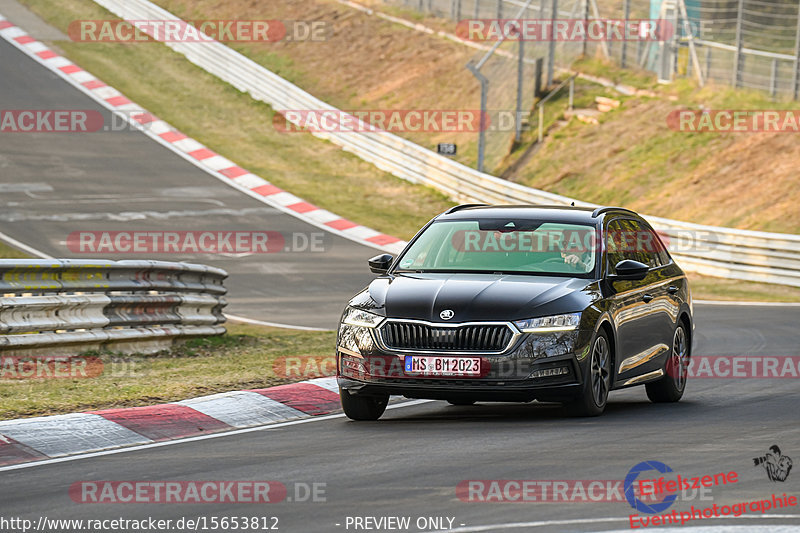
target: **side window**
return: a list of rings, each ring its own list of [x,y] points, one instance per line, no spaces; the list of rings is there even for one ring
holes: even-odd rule
[[[617,219],[609,222],[606,239],[609,272],[614,273],[616,264],[623,260],[633,260],[646,264],[652,268],[661,266],[663,263],[660,252],[662,248],[659,240],[651,229],[632,219]]]
[[[612,274],[616,273],[615,265],[624,260],[622,238],[622,228],[620,224],[621,220],[617,219],[610,222],[607,227],[605,239],[606,239],[607,260],[608,272]]]

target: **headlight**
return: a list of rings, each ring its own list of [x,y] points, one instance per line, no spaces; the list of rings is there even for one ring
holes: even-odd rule
[[[376,327],[384,318],[384,317],[365,311],[351,307],[348,307],[342,319],[342,323],[350,325],[371,328]]]
[[[576,329],[580,321],[581,313],[572,313],[570,314],[563,314],[515,321],[514,324],[523,332],[543,333],[550,332],[568,331]]]

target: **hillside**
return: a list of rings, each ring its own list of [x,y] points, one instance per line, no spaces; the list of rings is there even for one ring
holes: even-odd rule
[[[596,84],[578,82],[576,104],[589,106],[598,94],[620,99],[622,107],[602,117],[599,127],[572,121],[547,138],[534,157],[514,173],[515,180],[528,185],[598,203],[620,204],[650,214],[709,224],[792,233],[800,232],[800,191],[794,169],[800,159],[800,146],[792,133],[766,134],[683,133],[669,130],[665,119],[671,111],[684,108],[739,109],[800,108],[797,104],[771,102],[767,96],[719,87],[696,88],[685,80],[669,86],[656,86],[653,76],[630,71],[620,72],[595,60],[579,64],[577,68],[651,89],[652,96],[626,97]],[[157,0],[158,4],[185,18],[273,18],[285,20],[325,20],[332,27],[325,42],[284,42],[234,45],[237,49],[324,100],[343,109],[479,109],[479,87],[464,66],[478,51],[462,44],[387,21],[332,0],[288,0],[253,3],[249,0]],[[452,134],[415,132],[401,135],[430,148],[440,141],[459,143],[459,159],[474,166],[477,134],[473,132]],[[370,0],[369,6],[439,30],[454,29],[450,21],[425,19],[410,11],[398,10]],[[499,175],[526,149],[522,145],[498,167],[489,170]],[[534,137],[531,131],[525,138],[530,142]]]

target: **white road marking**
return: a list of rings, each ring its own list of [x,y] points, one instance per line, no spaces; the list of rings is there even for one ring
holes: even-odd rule
[[[213,439],[266,430],[278,429],[295,425],[341,418],[346,416],[342,413],[337,414],[325,415],[285,422],[204,435],[148,444],[129,446],[96,452],[75,455],[0,467],[0,472],[24,469],[54,464],[98,457],[167,446]],[[387,405],[387,410],[413,406],[432,402],[434,400],[412,400],[405,402]]]
[[[263,321],[232,315],[226,313],[225,317],[231,321],[257,325],[287,329],[291,329],[307,331],[335,331],[330,329],[293,325]]]

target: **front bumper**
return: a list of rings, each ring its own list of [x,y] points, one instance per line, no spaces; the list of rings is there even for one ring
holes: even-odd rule
[[[337,353],[337,374],[339,386],[355,394],[374,395],[399,395],[411,398],[451,400],[464,399],[479,401],[564,401],[574,397],[580,393],[588,363],[588,349],[592,332],[580,330],[554,333],[524,333],[502,354],[476,354],[439,352],[425,355],[438,355],[450,357],[481,357],[481,372],[480,377],[424,377],[406,372],[404,366],[405,355],[417,355],[412,351],[387,350],[375,339],[378,333],[375,329],[344,326],[340,329]]]

